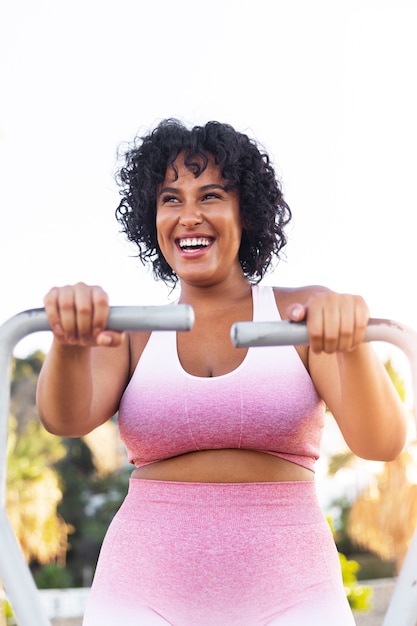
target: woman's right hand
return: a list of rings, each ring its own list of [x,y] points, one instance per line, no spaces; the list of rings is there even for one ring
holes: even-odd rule
[[[46,295],[44,299],[44,307],[55,339],[62,345],[81,346],[108,346],[115,347],[121,345],[123,333],[106,330],[107,320],[109,312],[109,303],[107,293],[100,286],[90,286],[80,282],[76,284],[59,287],[53,287]]]

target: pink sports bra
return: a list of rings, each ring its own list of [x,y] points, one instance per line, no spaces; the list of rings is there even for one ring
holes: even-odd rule
[[[118,417],[120,435],[127,450],[129,461],[138,467],[189,452],[208,449],[239,448],[265,452],[288,460],[312,470],[318,457],[324,420],[325,405],[318,395],[311,379],[294,347],[255,347],[249,349],[243,362],[234,371],[218,377],[197,377],[189,374],[181,366],[177,352],[175,331],[152,332],[121,402]],[[280,319],[272,287],[252,286],[254,321],[271,321]]]

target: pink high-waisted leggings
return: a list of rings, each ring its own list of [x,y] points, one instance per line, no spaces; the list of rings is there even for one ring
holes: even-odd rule
[[[185,483],[131,479],[127,497],[113,520],[103,543],[84,619],[83,626],[351,626],[355,623],[344,592],[338,556],[330,530],[317,502],[314,481],[271,483]]]

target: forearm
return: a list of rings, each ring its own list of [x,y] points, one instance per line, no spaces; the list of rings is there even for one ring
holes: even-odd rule
[[[47,430],[55,434],[67,436],[80,436],[88,432],[91,415],[93,392],[93,386],[91,362],[91,348],[76,346],[67,346],[54,342],[42,368],[38,381],[37,392],[37,405],[40,419]]]
[[[391,460],[397,457],[404,445],[407,429],[406,411],[381,361],[369,344],[363,344],[351,352],[345,352],[334,355],[323,355],[319,358],[324,362],[329,361],[323,366],[327,372],[327,383],[321,383],[323,396],[340,427],[346,442],[354,453],[366,459],[381,460]],[[324,370],[319,378],[321,382],[326,375]],[[334,371],[330,373],[330,368],[336,371],[336,376]]]

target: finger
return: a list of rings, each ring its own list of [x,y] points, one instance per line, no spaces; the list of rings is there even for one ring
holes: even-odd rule
[[[45,310],[51,329],[55,336],[59,339],[64,339],[64,332],[61,321],[60,316],[58,300],[59,300],[59,289],[53,286],[45,296],[43,301]]]
[[[364,341],[367,325],[369,318],[369,310],[364,300],[359,296],[342,295],[340,303],[340,324],[339,339],[337,351],[350,351],[355,349],[358,345]]]
[[[77,340],[84,345],[95,344],[97,336],[106,328],[109,311],[109,305],[107,293],[100,286],[88,286],[83,283],[78,283],[75,287],[75,305],[77,332]],[[106,341],[114,345],[119,342],[113,337],[110,342],[104,338],[102,345],[106,345]]]
[[[332,302],[332,307],[323,310],[323,326],[322,349],[324,353],[331,354],[339,349],[340,345],[341,311],[335,302]]]
[[[95,286],[91,288],[91,294],[93,310],[93,314],[91,322],[92,335],[95,339],[106,327],[109,313],[109,302],[107,293],[99,286]]]
[[[69,285],[58,288],[57,299],[57,303],[59,318],[59,322],[63,330],[65,341],[70,343],[75,341],[77,337],[77,328],[75,312],[75,306],[74,287]]]
[[[92,293],[93,288],[83,283],[78,283],[73,287],[74,299],[74,310],[76,330],[76,334],[75,339],[82,344],[87,345],[92,341],[92,336],[94,308]]]
[[[356,348],[360,343],[364,342],[368,323],[369,322],[370,312],[368,307],[366,303],[362,297],[356,295],[355,300],[354,312],[355,318],[355,326],[351,349]]]
[[[325,352],[332,353],[336,351],[339,345],[340,317],[339,298],[338,294],[332,293],[326,293],[313,297],[308,305],[307,312],[307,324],[309,335],[310,349],[315,353]]]
[[[324,349],[324,314],[323,301],[316,298],[308,303],[307,308],[307,315],[306,317],[310,350],[315,353],[321,353]]]
[[[356,320],[355,311],[355,300],[353,296],[349,296],[341,296],[339,308],[340,319],[339,324],[339,335],[336,350],[342,352],[352,350],[355,345]]]

